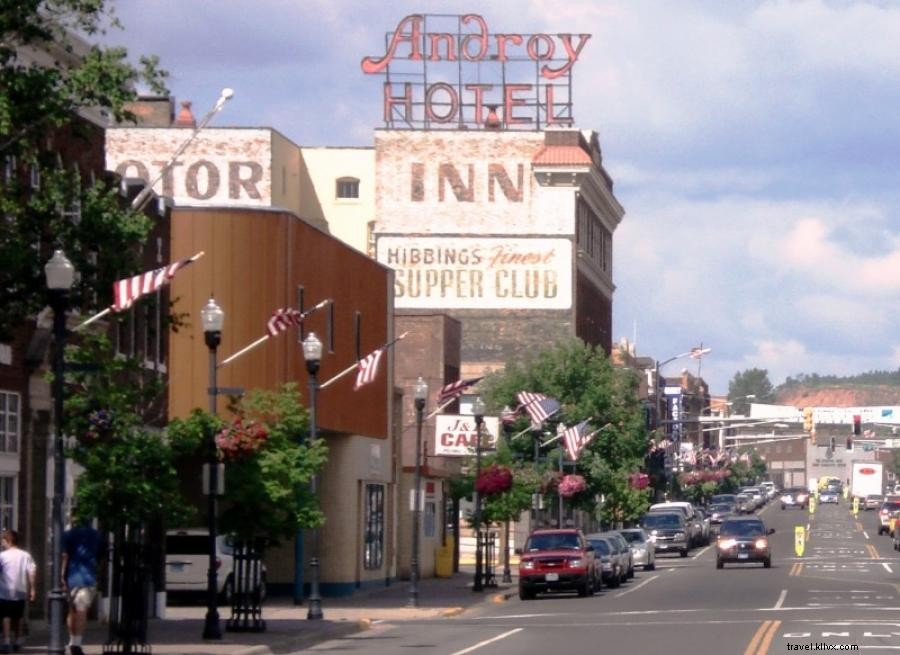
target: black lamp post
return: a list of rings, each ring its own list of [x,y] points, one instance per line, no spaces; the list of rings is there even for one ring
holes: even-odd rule
[[[413,607],[418,607],[419,547],[419,536],[421,493],[421,463],[423,413],[428,393],[428,385],[420,375],[414,386],[414,400],[416,415],[416,441],[414,486],[413,501],[414,499],[412,533],[412,544],[410,582],[410,596],[408,606]]]
[[[210,432],[207,445],[208,489],[208,544],[209,558],[207,588],[207,606],[202,639],[222,639],[220,627],[217,606],[218,586],[217,581],[217,505],[218,481],[218,465],[215,438],[215,434]],[[201,317],[206,344],[209,352],[209,411],[214,417],[217,412],[217,349],[221,341],[221,333],[225,317],[223,311],[211,297],[201,311]]]
[[[52,547],[51,572],[52,587],[48,594],[48,604],[50,624],[50,633],[48,643],[48,653],[62,655],[65,650],[62,631],[66,600],[61,584],[61,571],[63,523],[63,505],[65,494],[65,459],[63,430],[64,388],[64,352],[66,332],[66,312],[69,302],[69,293],[74,281],[74,268],[61,249],[56,251],[45,266],[45,273],[50,305],[53,311],[53,326],[54,348],[52,357],[53,379],[51,390],[54,404],[55,430],[53,458],[54,462],[54,481],[52,503]]]
[[[310,439],[314,441],[317,437],[316,404],[318,387],[317,376],[321,360],[323,345],[312,331],[302,343],[303,352],[309,379]],[[310,560],[310,589],[309,604],[307,616],[307,620],[322,620],[323,616],[319,586],[319,537],[317,527],[312,527],[312,552]],[[315,474],[311,480],[310,487],[313,497],[317,492],[317,482]]]
[[[502,580],[503,583],[512,583],[511,573],[509,548],[510,526],[510,521],[506,519],[504,527],[504,554]],[[508,428],[504,426],[504,432],[506,439],[507,447],[510,443],[510,433]],[[501,413],[504,416],[512,414],[512,410],[509,406],[505,406]]]
[[[485,406],[481,396],[477,396],[472,407],[476,428],[476,463],[474,499],[474,518],[473,522],[476,535],[476,563],[473,590],[479,592],[483,591],[483,570],[481,524],[481,495],[477,489],[477,482],[480,476],[481,466],[482,435],[481,435]]]

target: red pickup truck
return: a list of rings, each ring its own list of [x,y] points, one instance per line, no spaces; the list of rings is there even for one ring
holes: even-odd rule
[[[585,538],[581,531],[576,529],[539,529],[531,533],[522,549],[516,549],[520,556],[519,571],[519,595],[522,600],[533,599],[538,592],[547,592],[573,590],[583,597],[592,595],[599,584],[599,574],[596,567],[594,548]]]

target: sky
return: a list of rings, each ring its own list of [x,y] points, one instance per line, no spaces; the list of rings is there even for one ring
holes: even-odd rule
[[[662,368],[670,376],[685,368],[704,377],[713,394],[725,394],[735,374],[751,368],[765,369],[774,385],[802,373],[845,375],[900,368],[900,46],[900,3],[889,1],[766,0],[570,0],[558,3],[535,0],[473,3],[439,0],[372,2],[357,0],[130,0],[114,5],[124,29],[106,35],[107,42],[125,46],[131,56],[155,54],[170,73],[168,87],[177,100],[191,100],[198,118],[211,109],[224,86],[236,93],[211,125],[272,127],[302,146],[372,146],[374,129],[382,126],[380,78],[361,73],[361,58],[384,53],[384,37],[408,14],[481,14],[492,32],[592,34],[573,70],[575,126],[598,131],[604,163],[626,215],[614,235],[614,342],[624,337],[636,344],[637,354],[663,361],[701,345],[712,349],[700,362],[683,357]]]

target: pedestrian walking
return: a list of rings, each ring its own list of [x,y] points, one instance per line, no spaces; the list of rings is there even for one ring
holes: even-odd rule
[[[18,533],[13,530],[5,530],[0,537],[0,543],[3,549],[0,553],[0,615],[3,625],[3,642],[0,646],[0,653],[8,653],[20,650],[23,646],[23,620],[27,601],[34,601],[36,597],[36,566],[31,554],[18,547]]]
[[[84,522],[77,525],[64,532],[62,542],[62,564],[61,568],[62,584],[68,596],[69,606],[67,625],[69,632],[69,650],[72,655],[83,655],[82,643],[88,612],[96,596],[98,563],[102,559],[103,549],[103,540],[100,532]]]

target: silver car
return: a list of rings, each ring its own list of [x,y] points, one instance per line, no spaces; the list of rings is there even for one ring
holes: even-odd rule
[[[655,544],[649,540],[649,536],[643,528],[630,528],[618,531],[629,544],[631,549],[634,567],[642,566],[644,570],[655,570]]]

